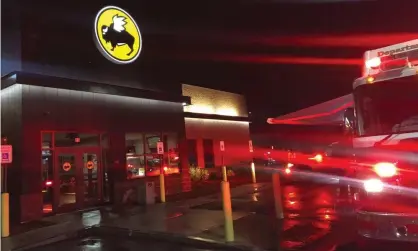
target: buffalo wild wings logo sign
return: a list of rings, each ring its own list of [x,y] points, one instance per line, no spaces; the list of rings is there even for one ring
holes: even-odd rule
[[[138,57],[141,51],[142,45],[142,38],[138,27],[135,21],[128,12],[118,7],[112,6],[107,6],[100,10],[96,16],[94,25],[95,35],[95,41],[98,48],[103,55],[109,60],[118,64],[126,64],[134,62]]]

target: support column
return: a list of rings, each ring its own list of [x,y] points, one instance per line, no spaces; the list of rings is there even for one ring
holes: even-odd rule
[[[181,184],[182,192],[186,192],[191,191],[191,180],[189,170],[188,152],[187,139],[185,138],[180,138],[179,141],[179,156],[180,160],[181,176]]]
[[[36,126],[31,127],[28,123],[23,126],[23,143],[21,149],[22,156],[21,154],[22,161],[20,177],[16,177],[11,169],[8,175],[9,183],[11,185],[10,179],[16,178],[21,180],[18,182],[13,182],[21,185],[21,193],[19,199],[21,210],[20,221],[29,221],[38,220],[43,217],[42,204],[43,204],[42,183],[42,172],[41,159],[42,155],[41,148],[41,136],[40,129]],[[11,196],[15,196],[12,192],[12,188],[10,187]],[[16,154],[13,159],[16,159]],[[19,151],[17,148],[15,152]]]
[[[120,132],[115,133],[109,133],[109,153],[108,151],[109,157],[109,177],[110,197],[110,201],[114,203],[118,203],[121,199],[123,195],[123,182],[126,181],[126,159],[125,134]]]
[[[204,154],[203,139],[200,138],[196,140],[197,157],[197,161],[198,165],[200,168],[204,168],[205,166]]]

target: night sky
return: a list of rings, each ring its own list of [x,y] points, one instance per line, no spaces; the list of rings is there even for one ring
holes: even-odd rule
[[[196,1],[192,4],[175,1],[168,5],[154,0],[152,6],[147,3],[147,9],[156,8],[154,18],[153,28],[164,37],[173,41],[174,50],[170,49],[166,52],[177,60],[173,67],[182,80],[192,83],[246,94],[251,111],[259,118],[279,115],[340,96],[350,92],[353,80],[361,74],[361,61],[364,51],[370,48],[376,48],[411,39],[418,38],[418,1],[289,1],[248,0],[244,1]],[[303,2],[291,5],[287,2]]]
[[[98,6],[117,5],[131,12],[135,11],[135,18],[144,36],[143,47],[139,61],[147,59],[147,64],[155,68],[155,74],[163,74],[175,81],[241,93],[246,95],[253,119],[265,122],[265,118],[283,114],[347,94],[351,91],[353,80],[361,75],[361,63],[363,51],[413,39],[418,38],[418,0],[381,0],[377,1],[343,0],[245,0],[241,1],[231,0],[194,1],[189,0],[169,1],[165,0],[127,1],[105,1],[91,0],[89,1],[71,1],[71,4],[63,4],[59,1],[48,1],[62,10],[55,13],[56,18],[65,19],[73,25],[91,25],[91,17],[98,10]],[[40,17],[49,10],[47,6],[39,7],[41,1],[35,1]],[[157,66],[164,65],[163,69]]]

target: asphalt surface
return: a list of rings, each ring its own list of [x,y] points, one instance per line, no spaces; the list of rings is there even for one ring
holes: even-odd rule
[[[350,250],[367,251],[389,250],[404,251],[418,250],[418,245],[412,244],[373,242],[365,242],[356,236],[355,211],[352,201],[352,196],[341,191],[341,187],[335,181],[316,183],[305,181],[283,183],[282,189],[284,212],[285,217],[282,221],[275,218],[273,194],[271,190],[266,190],[245,195],[232,197],[232,208],[234,212],[242,212],[244,216],[234,220],[234,230],[237,243],[245,243],[263,250],[298,250],[321,251],[346,251]],[[69,240],[34,249],[31,251],[40,250],[46,251],[51,250],[71,251],[76,250],[113,250],[117,251],[142,250],[215,250],[210,248],[201,249],[188,245],[142,238],[128,238],[114,237],[107,235]],[[220,199],[210,202],[192,206],[191,211],[201,212],[204,219],[204,212],[222,211],[222,203]],[[224,226],[220,225],[208,229],[200,233],[196,237],[221,241],[223,237]]]
[[[101,237],[91,237],[87,238],[78,239],[63,241],[55,244],[37,248],[31,249],[31,251],[54,251],[58,250],[63,251],[128,251],[138,251],[142,250],[153,251],[166,251],[170,250],[189,251],[196,251],[211,250],[209,249],[201,249],[182,245],[178,244],[174,244],[170,242],[164,242],[141,239],[126,238],[108,237],[105,238]]]

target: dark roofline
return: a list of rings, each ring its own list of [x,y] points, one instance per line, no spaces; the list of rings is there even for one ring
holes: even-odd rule
[[[184,114],[185,118],[189,118],[206,119],[223,120],[230,121],[234,121],[251,122],[249,118],[248,117],[230,116],[221,115],[209,114],[193,113],[189,112],[185,112]]]
[[[27,85],[46,87],[87,92],[122,96],[147,99],[190,104],[191,102],[191,98],[187,96],[140,89],[125,87],[93,82],[50,76],[18,71],[13,72],[1,77],[1,90],[2,90],[17,83]]]

